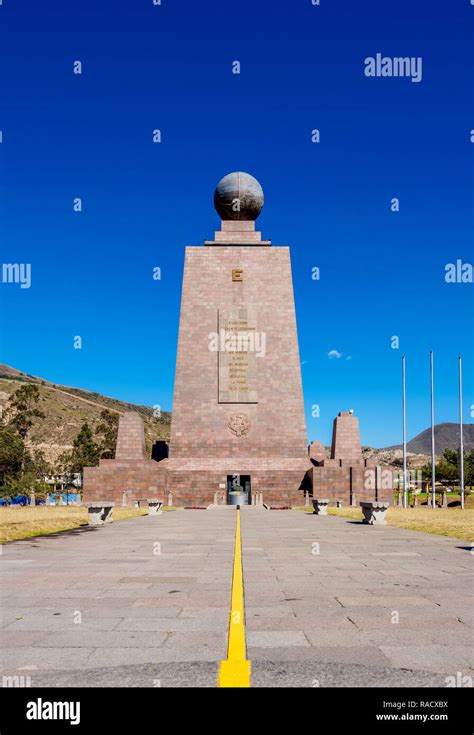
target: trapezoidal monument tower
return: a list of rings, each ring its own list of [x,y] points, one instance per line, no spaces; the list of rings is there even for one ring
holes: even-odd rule
[[[237,172],[225,176],[215,189],[214,204],[222,220],[221,230],[202,246],[186,248],[182,294],[169,457],[159,464],[166,465],[167,489],[176,504],[226,503],[232,487],[241,487],[251,503],[256,494],[263,493],[265,500],[282,506],[293,504],[302,496],[301,484],[309,466],[289,247],[275,247],[255,229],[255,222],[263,206],[263,192],[258,181],[247,173]]]

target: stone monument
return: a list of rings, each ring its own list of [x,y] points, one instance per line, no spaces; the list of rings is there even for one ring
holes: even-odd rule
[[[186,248],[169,457],[166,463],[174,498],[196,503],[210,502],[219,488],[229,490],[233,476],[238,475],[249,496],[263,490],[264,501],[286,504],[296,501],[301,483],[309,466],[289,247],[275,247],[255,229],[255,221],[264,205],[261,185],[249,174],[237,172],[224,177],[217,186],[214,197],[215,208],[222,218],[221,229],[202,246]]]
[[[264,204],[263,190],[257,180],[247,173],[237,172],[225,176],[215,188],[214,205],[221,218],[221,229],[202,246],[186,247],[169,452],[154,453],[155,461],[146,457],[143,419],[137,414],[123,414],[120,419],[115,460],[101,460],[98,468],[84,468],[84,500],[113,500],[118,504],[131,505],[139,499],[150,498],[175,505],[198,506],[230,502],[234,488],[245,494],[244,504],[263,504],[282,507],[303,504],[306,491],[316,498],[349,502],[383,499],[382,469],[362,460],[358,421],[351,411],[340,413],[334,422],[331,458],[327,458],[324,446],[318,441],[307,445],[300,364],[289,247],[274,247],[254,226]]]

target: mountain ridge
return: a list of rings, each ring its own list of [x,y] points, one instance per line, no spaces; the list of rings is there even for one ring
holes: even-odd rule
[[[442,454],[445,448],[453,450],[459,449],[460,443],[460,435],[459,424],[452,422],[443,422],[435,425],[435,447],[437,455]],[[407,451],[416,454],[431,454],[431,427],[429,427],[407,442]],[[463,425],[463,438],[464,450],[467,452],[474,448],[474,424],[468,423]],[[403,444],[399,444],[381,448],[385,451],[391,451],[403,449]]]

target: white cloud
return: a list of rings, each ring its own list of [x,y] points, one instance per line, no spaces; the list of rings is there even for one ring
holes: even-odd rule
[[[334,349],[328,352],[328,358],[331,359],[336,358],[334,359],[339,359],[342,357],[342,353],[337,351],[338,350]]]

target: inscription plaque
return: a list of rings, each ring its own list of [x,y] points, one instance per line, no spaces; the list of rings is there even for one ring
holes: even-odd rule
[[[248,306],[243,306],[226,309],[219,309],[218,314],[219,339],[218,362],[218,403],[258,403],[257,380],[257,356],[256,347],[258,347],[257,316],[255,308]]]

